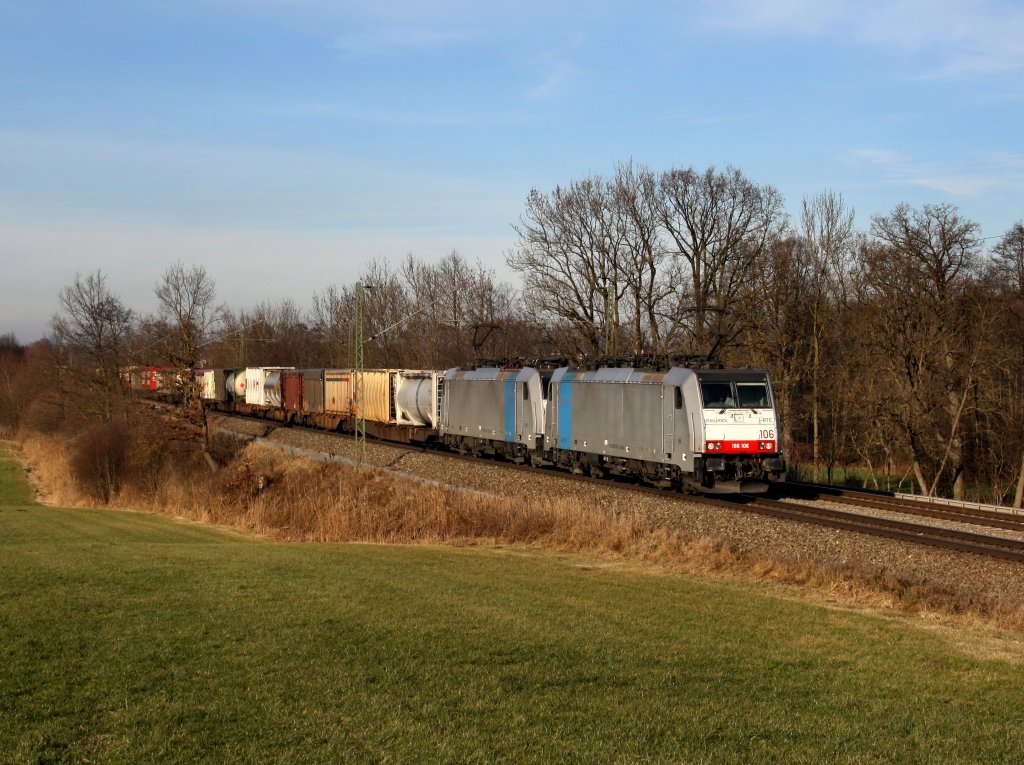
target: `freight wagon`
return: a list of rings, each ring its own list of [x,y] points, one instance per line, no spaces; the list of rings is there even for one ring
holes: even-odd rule
[[[298,370],[288,367],[252,367],[242,370],[223,370],[226,394],[221,399],[211,386],[204,395],[214,408],[251,414],[284,422],[291,422],[333,430],[353,431],[358,416],[364,416],[368,434],[385,439],[405,442],[430,440],[435,436],[438,419],[438,392],[443,373],[426,370],[367,370],[361,374],[351,369],[312,369]],[[357,389],[362,384],[361,398]]]

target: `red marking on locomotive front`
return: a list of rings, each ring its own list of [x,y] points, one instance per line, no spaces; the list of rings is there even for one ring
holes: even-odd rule
[[[705,453],[738,454],[776,453],[776,442],[772,440],[752,440],[748,441],[706,441]]]

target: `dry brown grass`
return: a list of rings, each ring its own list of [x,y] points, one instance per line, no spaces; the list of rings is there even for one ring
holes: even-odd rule
[[[23,433],[19,442],[21,459],[32,469],[30,474],[39,496],[39,500],[47,504],[65,507],[85,507],[90,505],[92,501],[88,496],[75,482],[71,470],[71,454],[63,440],[54,436],[47,436],[36,433]]]
[[[146,471],[144,480],[127,481],[112,506],[152,511],[219,525],[282,541],[478,545],[520,545],[597,555],[616,562],[640,564],[656,570],[730,576],[749,581],[792,585],[815,592],[819,598],[842,605],[966,617],[1024,631],[1024,607],[986,594],[946,590],[926,582],[901,579],[890,573],[814,560],[786,560],[742,553],[716,540],[666,530],[631,512],[612,513],[562,500],[539,506],[509,498],[431,485],[382,470],[316,462],[252,443],[227,467],[213,475],[195,469]],[[35,436],[24,439],[23,450],[54,505],[83,506],[90,500],[69,479],[67,450],[57,438]]]

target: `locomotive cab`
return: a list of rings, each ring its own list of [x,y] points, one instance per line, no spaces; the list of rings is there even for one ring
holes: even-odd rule
[[[703,439],[694,445],[700,465],[697,471],[704,491],[726,491],[765,492],[770,482],[784,479],[785,464],[781,454],[779,424],[774,405],[772,389],[766,372],[759,370],[694,370],[699,394]]]

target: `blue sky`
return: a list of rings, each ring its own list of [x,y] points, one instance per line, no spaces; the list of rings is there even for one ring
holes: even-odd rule
[[[691,2],[353,2],[318,0],[158,0],[69,2],[0,0],[0,333],[14,331],[23,343],[44,335],[61,287],[99,267],[128,306],[151,312],[155,279],[174,261],[204,264],[217,282],[220,298],[237,307],[289,297],[304,307],[325,284],[352,282],[370,259],[439,258],[454,249],[514,282],[503,260],[530,187],[546,190],[592,174],[611,175],[617,163],[631,159],[656,169],[734,165],[755,181],[776,185],[795,214],[803,196],[832,188],[855,207],[860,227],[898,203],[952,202],[995,238],[1024,216],[1024,3],[1016,2],[803,0]]]

